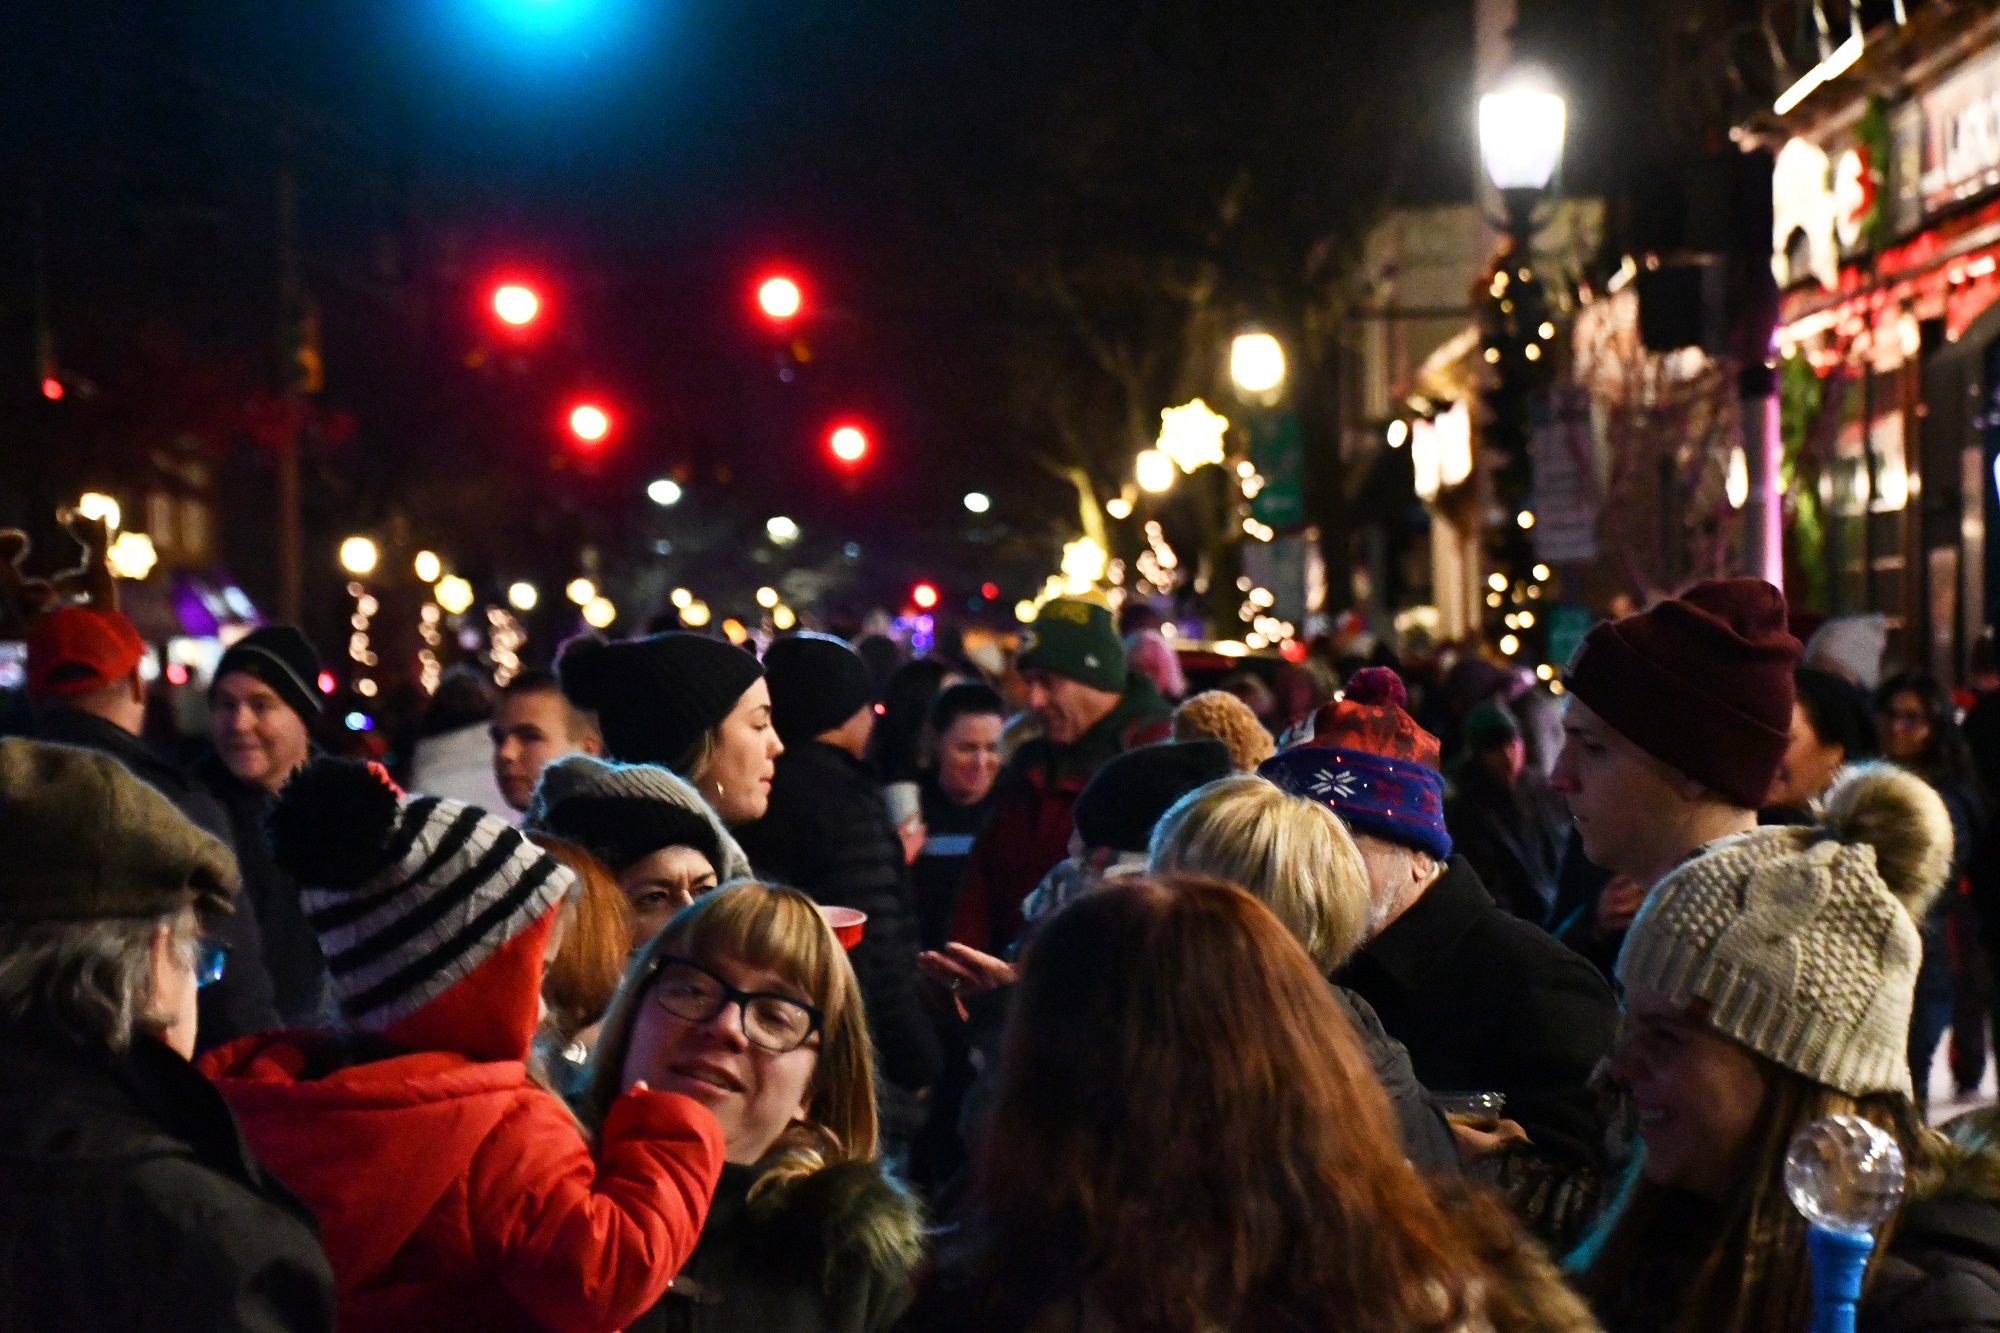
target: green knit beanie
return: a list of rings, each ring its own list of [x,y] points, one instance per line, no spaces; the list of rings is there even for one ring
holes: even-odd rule
[[[1044,604],[1024,637],[1023,648],[1017,660],[1018,670],[1042,670],[1104,691],[1123,694],[1126,684],[1126,655],[1109,606],[1096,600],[1067,597],[1054,599]]]
[[[1515,716],[1504,704],[1488,699],[1475,706],[1466,716],[1462,732],[1467,751],[1475,754],[1498,748],[1522,736],[1521,729]]]

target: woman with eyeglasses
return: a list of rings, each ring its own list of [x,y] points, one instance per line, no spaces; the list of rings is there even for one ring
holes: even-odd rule
[[[1949,691],[1928,672],[1901,672],[1884,681],[1875,694],[1875,719],[1884,756],[1925,780],[1942,799],[1950,817],[1953,839],[1951,865],[1943,893],[1920,922],[1925,951],[1917,984],[1908,1050],[1918,1105],[1926,1103],[1931,1063],[1944,1033],[1954,1026],[1954,1007],[1962,987],[1971,1021],[1963,1031],[1977,1030],[1983,1017],[1987,980],[1971,967],[1955,978],[1950,933],[1960,929],[1969,943],[1976,938],[1970,903],[1959,889],[1987,823],[1988,809]],[[1976,1042],[1968,1040],[1954,1065],[1961,1094],[1976,1088],[1984,1069],[1984,1035]]]
[[[644,1333],[672,1330],[861,1333],[887,1327],[901,1314],[922,1246],[922,1222],[916,1202],[878,1163],[873,1061],[858,982],[841,945],[812,900],[794,890],[743,880],[707,894],[678,914],[636,959],[604,1020],[582,1113],[592,1123],[624,1090],[638,1083],[691,1096],[712,1111],[724,1131],[726,1165],[696,1250],[660,1303],[629,1328]]]

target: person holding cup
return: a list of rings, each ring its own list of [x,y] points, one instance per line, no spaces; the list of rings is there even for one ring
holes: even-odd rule
[[[876,719],[873,681],[863,660],[848,644],[831,636],[803,633],[779,638],[767,651],[764,662],[772,700],[772,721],[785,748],[777,763],[768,812],[736,833],[758,876],[797,888],[822,906],[853,908],[867,915],[867,930],[851,958],[866,1002],[868,1024],[881,1064],[882,1137],[892,1153],[899,1151],[925,1120],[921,1093],[935,1081],[943,1064],[939,1036],[923,1001],[917,958],[917,925],[902,841],[866,756]]]

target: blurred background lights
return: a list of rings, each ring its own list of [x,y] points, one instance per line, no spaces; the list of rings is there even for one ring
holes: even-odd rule
[[[662,478],[652,481],[647,488],[647,496],[655,504],[662,507],[670,507],[679,503],[683,496],[683,489],[677,482],[669,478]]]
[[[684,587],[677,587],[671,592],[670,601],[675,607],[683,610],[690,606],[694,599],[692,592]]]
[[[340,565],[349,573],[358,576],[365,576],[376,568],[379,558],[378,548],[372,540],[363,536],[351,536],[342,542],[338,553]]]
[[[1141,489],[1152,494],[1164,493],[1171,488],[1174,482],[1176,469],[1173,460],[1165,453],[1156,448],[1140,451],[1135,460],[1135,477]]]
[[[508,588],[507,596],[510,605],[519,611],[526,612],[532,611],[538,603],[539,597],[538,590],[534,584],[526,581],[517,581]]]
[[[580,577],[573,580],[566,586],[565,593],[569,600],[579,606],[585,606],[597,597],[596,585],[589,579]]]
[[[75,507],[78,513],[87,518],[102,520],[109,529],[115,530],[120,526],[122,517],[121,507],[116,500],[105,494],[96,492],[86,492],[79,499]]]
[[[115,538],[106,552],[106,559],[112,573],[119,578],[136,581],[145,579],[154,567],[158,559],[156,550],[150,537],[144,533],[124,531]]]
[[[712,618],[711,610],[706,603],[699,600],[693,600],[680,610],[681,619],[688,627],[698,629],[706,626]]]
[[[420,552],[414,557],[413,567],[417,578],[427,584],[436,583],[442,575],[442,566],[440,558],[433,552],[426,550]]]
[[[607,598],[599,595],[589,600],[582,608],[582,618],[592,627],[598,629],[608,628],[617,618],[617,611],[614,604]]]
[[[450,614],[461,614],[468,610],[476,598],[471,583],[460,576],[448,576],[437,583],[432,593],[440,607]]]
[[[963,499],[963,504],[966,510],[975,514],[985,514],[991,509],[991,499],[987,494],[977,491],[967,492]]]
[[[587,441],[601,441],[609,431],[610,425],[608,414],[600,407],[592,404],[582,404],[572,410],[569,420],[570,428],[578,438]]]
[[[768,519],[765,526],[768,539],[779,546],[788,546],[796,542],[801,534],[799,525],[788,516],[779,515]]]
[[[775,608],[779,603],[780,597],[776,589],[768,586],[758,588],[754,598],[760,606],[768,609]]]

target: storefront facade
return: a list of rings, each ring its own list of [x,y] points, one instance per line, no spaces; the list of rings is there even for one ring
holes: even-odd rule
[[[1988,17],[1951,34],[1930,34],[1926,47],[1891,48],[1800,108],[1775,138],[1773,263],[1782,294],[1777,339],[1784,375],[1788,592],[1826,615],[1881,612],[1890,626],[1889,663],[1929,669],[1951,684],[1967,678],[1972,647],[2000,605],[2000,574],[1984,533],[2000,517],[1994,463],[2000,452],[2000,17]]]

